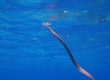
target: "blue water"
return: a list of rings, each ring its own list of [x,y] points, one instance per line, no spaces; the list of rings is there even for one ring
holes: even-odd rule
[[[110,80],[110,45],[110,1],[108,0],[0,0],[0,80],[90,80],[89,78],[79,72],[72,63],[66,51],[60,42],[49,32],[47,28],[42,25],[43,22],[49,22],[51,23],[50,27],[63,39],[70,49],[74,57],[80,66],[89,72],[95,79],[96,80]]]

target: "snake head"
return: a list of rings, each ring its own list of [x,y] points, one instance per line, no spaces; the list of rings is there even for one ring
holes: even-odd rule
[[[42,25],[47,26],[52,24],[48,22],[43,22]]]

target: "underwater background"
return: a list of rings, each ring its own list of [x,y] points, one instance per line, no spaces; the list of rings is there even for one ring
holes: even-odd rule
[[[95,79],[96,80],[110,80],[110,25],[110,1],[108,0],[0,0],[0,80],[90,80],[90,79],[78,71],[70,59],[65,49],[59,41],[49,32],[47,28],[43,26],[43,22],[49,22],[50,24],[49,26],[63,39],[70,49],[74,57],[80,66],[90,73]]]

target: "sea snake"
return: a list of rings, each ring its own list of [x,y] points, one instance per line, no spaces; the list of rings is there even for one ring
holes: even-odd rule
[[[60,41],[65,48],[68,53],[69,56],[71,60],[77,69],[82,73],[88,77],[92,80],[94,80],[94,79],[91,74],[90,75],[87,71],[80,67],[72,55],[72,54],[69,49],[65,42],[63,41],[61,37],[57,34],[49,27],[50,23],[46,22],[44,22],[43,25],[48,28],[49,31]]]

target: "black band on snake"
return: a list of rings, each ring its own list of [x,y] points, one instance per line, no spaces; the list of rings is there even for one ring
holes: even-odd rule
[[[48,26],[48,22],[46,22],[42,24],[46,27],[47,27],[50,32],[60,41],[65,48],[68,53],[69,56],[72,62],[79,71],[88,77],[92,80],[93,80],[95,79],[91,76],[93,75],[90,75],[87,71],[80,67],[72,55],[72,54],[69,49],[65,42],[59,37],[61,36],[59,36]]]

